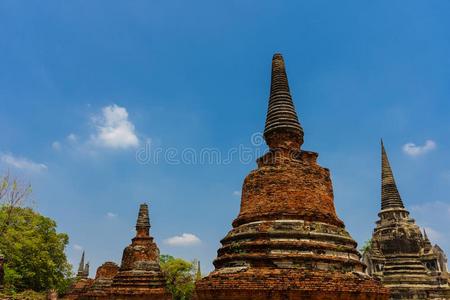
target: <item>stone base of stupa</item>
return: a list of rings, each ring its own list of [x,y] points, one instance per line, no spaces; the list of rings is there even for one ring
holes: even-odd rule
[[[78,280],[70,287],[68,292],[61,298],[67,300],[72,300],[79,299],[81,295],[83,295],[92,285],[94,281],[94,280],[88,278],[84,278]]]
[[[391,298],[389,299],[396,300],[450,300],[450,288],[434,287],[424,287],[426,286],[421,287],[416,285],[406,286],[400,287],[396,286],[391,288]]]
[[[123,294],[113,294],[109,295],[106,299],[117,300],[173,300],[172,295],[163,289],[159,290],[152,290],[150,293],[149,291],[136,289],[137,290],[127,291],[123,291]]]
[[[129,271],[122,271],[117,274],[111,287],[109,290],[109,299],[120,300],[132,299],[135,300],[153,299],[158,300],[167,300],[172,299],[172,296],[166,288],[166,281],[160,270],[156,271],[143,271],[131,270]]]
[[[248,300],[252,299],[263,300],[357,300],[389,300],[389,292],[373,279],[362,273],[350,272],[346,273],[326,271],[314,271],[298,269],[256,268],[227,268],[216,271],[196,283],[196,300]]]

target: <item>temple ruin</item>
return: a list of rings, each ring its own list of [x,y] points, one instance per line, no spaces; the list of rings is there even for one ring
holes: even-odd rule
[[[138,215],[136,226],[136,236],[132,239],[132,243],[124,249],[120,268],[114,262],[107,262],[100,266],[97,270],[95,279],[89,279],[84,262],[84,252],[81,260],[76,283],[62,299],[93,300],[107,299],[118,300],[142,300],[146,299],[159,300],[167,300],[172,299],[172,296],[166,287],[166,281],[159,264],[159,250],[149,232],[150,226],[148,204],[141,204]]]
[[[373,300],[389,299],[389,292],[380,283],[367,275],[355,242],[345,228],[344,223],[337,217],[334,205],[332,184],[329,170],[318,165],[316,161],[319,154],[301,149],[303,142],[303,130],[298,120],[290,92],[283,57],[279,54],[274,54],[272,62],[271,86],[269,104],[264,133],[264,137],[270,151],[257,160],[257,169],[252,171],[243,182],[240,212],[232,224],[233,228],[221,242],[222,246],[218,251],[218,255],[214,262],[215,270],[207,276],[196,282],[196,298],[202,300],[231,300],[257,299],[261,300],[302,299],[320,300],[341,299],[351,300],[358,299]]]
[[[159,259],[159,250],[149,233],[150,225],[148,208],[147,204],[141,204],[136,225],[136,236],[132,239],[132,243],[124,249],[120,268],[117,274],[113,279],[110,290],[110,295],[108,299],[150,299],[161,300],[172,299],[171,295],[166,288],[166,282],[160,268]]]
[[[112,284],[114,278],[117,274],[119,270],[119,266],[113,262],[106,262],[97,269],[95,278],[92,285],[90,286],[88,290],[84,292],[83,297],[85,299],[105,299],[109,294],[109,290]]]
[[[83,295],[92,287],[94,280],[89,277],[89,263],[85,263],[85,252],[83,250],[74,284],[73,282],[67,293],[62,299],[72,300],[79,299]]]
[[[81,257],[77,273],[77,278],[80,279],[87,279],[89,276],[89,262],[85,263],[85,251],[82,252],[82,257]]]
[[[382,141],[381,146],[381,183],[381,210],[378,215],[379,219],[376,224],[369,247],[363,254],[364,261],[368,265],[367,273],[380,279],[384,285],[390,288],[392,294],[391,299],[450,299],[449,279],[446,255],[438,245],[432,246],[426,232],[422,232],[405,208],[396,184],[386,151]]]

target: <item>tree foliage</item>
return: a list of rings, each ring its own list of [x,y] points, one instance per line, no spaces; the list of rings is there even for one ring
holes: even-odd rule
[[[371,250],[372,240],[373,239],[370,239],[366,241],[363,246],[359,249],[361,253],[364,253]]]
[[[0,299],[4,300],[8,299],[9,300],[47,300],[47,293],[43,292],[37,292],[29,290],[27,290],[22,292],[16,293],[12,293],[4,294],[0,293]]]
[[[31,185],[22,183],[17,179],[12,177],[8,171],[5,175],[0,176],[0,205],[5,208],[5,215],[2,219],[0,223],[0,238],[2,236],[10,224],[11,219],[14,212],[14,208],[19,207],[24,203],[31,193]]]
[[[41,215],[29,208],[13,207],[3,205],[0,209],[0,225],[8,219],[8,225],[3,234],[0,240],[0,252],[5,256],[5,288],[11,291],[16,291],[33,290],[38,292],[53,289],[63,290],[68,285],[68,279],[71,275],[71,267],[67,260],[64,250],[68,243],[68,235],[61,233],[57,233],[55,221]]]
[[[175,258],[169,255],[160,255],[160,263],[162,271],[164,272],[166,276],[168,289],[172,292],[173,299],[178,300],[186,300],[191,298],[193,291],[195,287],[195,278],[196,266],[193,262],[189,262],[184,260],[180,258]]]

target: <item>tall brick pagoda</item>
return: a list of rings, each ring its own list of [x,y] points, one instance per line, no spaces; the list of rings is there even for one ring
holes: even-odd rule
[[[118,273],[114,277],[109,293],[108,299],[144,299],[161,300],[172,299],[171,295],[166,288],[166,282],[159,265],[159,250],[149,233],[150,225],[148,208],[147,204],[141,204],[137,220],[136,229],[136,236],[132,239],[132,243],[123,250],[122,262]]]
[[[233,228],[222,241],[222,245],[214,262],[215,270],[206,277],[196,282],[196,295],[197,299],[234,300],[256,299],[261,300],[302,299],[319,300],[343,299],[352,300],[357,299],[374,300],[388,299],[388,291],[381,284],[364,273],[365,266],[360,260],[360,255],[356,249],[356,243],[345,229],[344,223],[336,215],[333,199],[333,191],[329,170],[316,164],[318,153],[301,150],[303,142],[303,130],[299,122],[290,93],[284,62],[281,54],[274,54],[272,62],[272,72],[269,104],[264,134],[269,151],[257,160],[258,168],[250,173],[243,182],[240,212],[232,224]]]
[[[368,266],[367,273],[381,279],[384,285],[391,289],[391,299],[450,299],[450,290],[448,282],[447,261],[445,254],[439,246],[432,246],[426,232],[422,233],[420,229],[405,208],[396,185],[393,174],[383,143],[381,143],[382,178],[381,189],[381,210],[378,215],[379,219],[374,230],[370,246],[363,255],[364,259]]]

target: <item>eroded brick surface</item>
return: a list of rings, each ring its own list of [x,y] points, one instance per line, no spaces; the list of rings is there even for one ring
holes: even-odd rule
[[[367,273],[380,279],[384,285],[391,289],[392,299],[450,299],[449,275],[447,268],[447,259],[445,254],[439,246],[432,245],[425,232],[423,233],[405,208],[396,185],[386,152],[382,143],[382,176],[381,210],[372,237],[371,246],[364,254],[364,260],[368,266]]]
[[[388,290],[382,287],[380,282],[363,273],[365,266],[361,261],[355,243],[336,214],[333,199],[333,191],[329,170],[318,165],[316,161],[317,153],[300,150],[303,140],[303,130],[298,121],[289,91],[283,62],[280,55],[275,55],[273,62],[271,94],[264,135],[270,151],[258,160],[258,168],[250,173],[246,178],[243,185],[240,213],[233,223],[233,228],[221,242],[222,246],[214,263],[215,269],[210,275],[196,282],[196,298],[202,300],[211,299],[322,299],[388,299],[389,295]]]
[[[90,280],[90,284],[82,287],[84,289],[77,289],[76,295],[72,292],[66,296],[66,299],[93,300],[104,300],[108,299],[117,300],[168,300],[173,298],[166,288],[166,281],[159,265],[159,249],[149,233],[150,224],[147,205],[142,203],[138,216],[136,227],[136,236],[132,239],[132,243],[124,249],[120,269],[115,263],[107,262],[98,268],[95,280]]]
[[[69,289],[69,290],[66,295],[64,295],[63,299],[71,300],[80,299],[92,286],[94,282],[94,280],[93,279],[85,278],[81,278],[76,281]]]
[[[94,281],[92,285],[84,294],[85,299],[93,298],[97,297],[98,298],[105,297],[108,295],[113,279],[117,274],[119,270],[119,266],[113,262],[106,262],[100,266],[97,270],[96,275]]]

